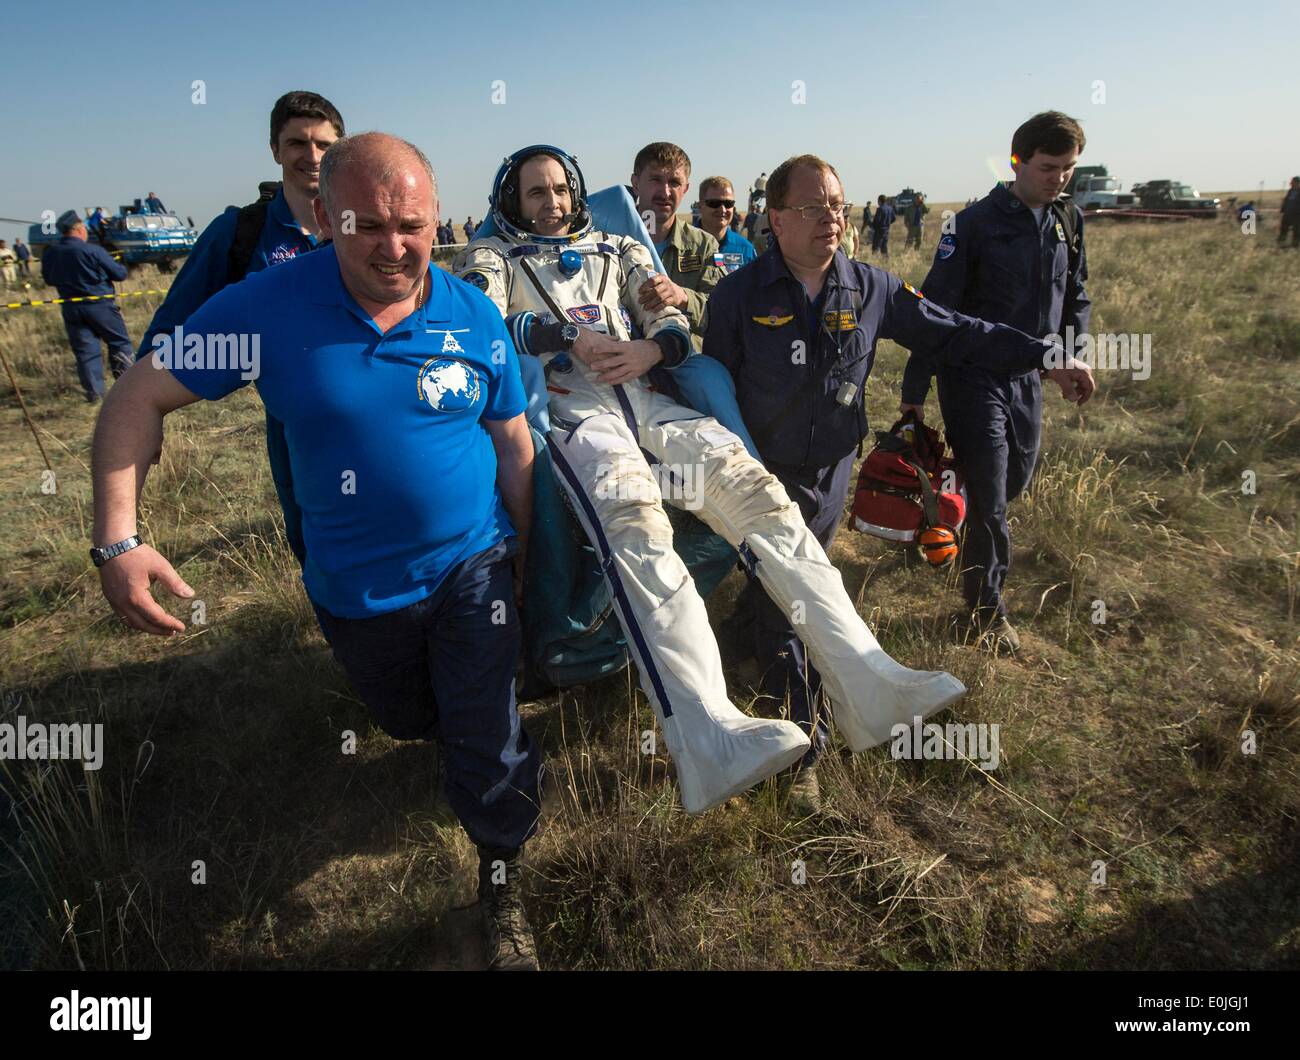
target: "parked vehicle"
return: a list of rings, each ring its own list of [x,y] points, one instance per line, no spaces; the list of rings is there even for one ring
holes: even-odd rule
[[[1183,211],[1211,217],[1217,216],[1220,206],[1220,200],[1216,198],[1204,198],[1190,185],[1170,180],[1156,180],[1134,185],[1132,191],[1137,195],[1142,209],[1153,210]]]
[[[88,232],[88,238],[99,242],[109,251],[120,255],[120,261],[129,266],[154,263],[162,273],[174,271],[176,261],[187,256],[197,242],[198,232],[177,215],[169,212],[155,213],[147,210],[137,198],[132,206],[119,206],[119,213],[106,218],[101,232]],[[58,232],[46,232],[41,224],[32,224],[29,229],[28,243],[38,258],[44,247],[57,242],[60,237]]]

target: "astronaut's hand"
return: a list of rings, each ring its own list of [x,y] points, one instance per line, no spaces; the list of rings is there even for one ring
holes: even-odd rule
[[[635,340],[618,343],[615,351],[598,356],[588,363],[596,371],[599,381],[608,385],[616,385],[630,382],[644,374],[661,361],[663,356],[660,346],[652,340]]]
[[[656,273],[644,282],[638,291],[638,301],[643,308],[650,311],[656,311],[666,306],[683,310],[687,307],[687,292],[665,275]]]
[[[580,325],[578,337],[570,353],[585,364],[591,367],[596,359],[618,352],[623,343],[603,333],[595,331]]]

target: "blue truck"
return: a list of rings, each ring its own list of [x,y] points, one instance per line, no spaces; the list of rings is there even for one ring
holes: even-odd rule
[[[120,206],[117,214],[105,218],[100,232],[88,231],[88,238],[101,244],[129,267],[152,263],[163,273],[174,272],[178,260],[187,256],[197,242],[198,232],[184,220],[171,212],[152,212],[137,198],[133,204]],[[44,247],[57,242],[60,237],[58,231],[45,231],[48,226],[33,223],[29,229],[28,241],[34,255],[39,257]]]

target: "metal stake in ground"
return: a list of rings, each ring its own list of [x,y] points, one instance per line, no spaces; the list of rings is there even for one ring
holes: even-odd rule
[[[0,349],[0,359],[3,363],[10,381],[17,396],[23,413],[28,425],[32,432],[47,468],[52,472],[54,470],[41,441],[36,427],[31,417],[15,376],[4,353]]]

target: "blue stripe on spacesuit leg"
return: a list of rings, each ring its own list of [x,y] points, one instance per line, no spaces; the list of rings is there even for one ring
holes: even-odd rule
[[[667,693],[642,630],[638,624],[613,558],[611,547],[595,510],[575,472],[564,457],[561,447],[548,435],[546,441],[555,465],[569,485],[580,505],[596,539],[595,544],[601,559],[601,568],[605,574],[617,605],[624,618],[624,627],[643,662],[644,672],[648,675],[659,702],[664,719],[671,717],[673,712]]]
[[[613,388],[617,396],[624,419],[635,440],[639,443],[639,430],[631,403],[622,384],[615,384]]]

